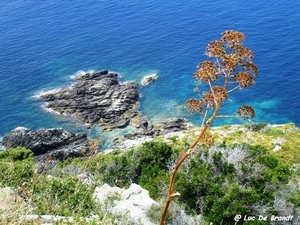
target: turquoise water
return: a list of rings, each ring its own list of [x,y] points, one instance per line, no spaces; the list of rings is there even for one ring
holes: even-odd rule
[[[41,109],[41,102],[32,97],[37,93],[70,85],[70,77],[79,71],[108,69],[120,73],[123,80],[134,80],[138,82],[147,74],[157,73],[159,79],[149,86],[141,88],[140,111],[152,120],[164,119],[170,117],[186,117],[189,121],[199,124],[199,118],[195,115],[191,116],[183,108],[184,102],[189,98],[198,96],[193,92],[194,84],[192,76],[198,63],[206,59],[204,52],[208,42],[219,38],[222,31],[232,29],[243,32],[246,36],[244,44],[254,52],[254,60],[260,70],[255,86],[232,95],[231,100],[223,109],[223,113],[230,114],[241,104],[251,104],[257,112],[255,121],[273,123],[293,122],[300,126],[299,110],[300,106],[300,25],[300,2],[288,0],[252,1],[170,1],[152,0],[143,2],[131,0],[121,1],[96,0],[76,1],[53,0],[49,1],[27,1],[23,0],[7,1],[0,1],[0,115],[1,121],[0,136],[19,125],[34,129],[48,127],[61,127],[78,131],[77,123],[68,118],[50,114]],[[217,120],[214,125],[242,122],[236,119]]]

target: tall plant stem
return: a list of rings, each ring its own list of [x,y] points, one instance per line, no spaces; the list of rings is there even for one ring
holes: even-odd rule
[[[201,129],[200,133],[194,141],[189,147],[187,151],[182,154],[180,154],[177,163],[173,166],[172,171],[170,177],[169,185],[165,204],[162,213],[159,223],[159,225],[163,225],[163,224],[165,220],[168,209],[171,201],[173,197],[180,195],[179,193],[174,193],[173,189],[174,185],[175,179],[176,174],[179,168],[189,155],[195,152],[194,147],[196,146],[203,136],[205,132],[210,126],[212,122],[216,117],[220,108],[221,104],[217,104],[212,116],[206,121],[205,125],[201,127]]]

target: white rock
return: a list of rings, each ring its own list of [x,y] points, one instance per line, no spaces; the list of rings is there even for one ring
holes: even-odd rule
[[[152,74],[148,75],[144,77],[143,78],[141,82],[141,84],[145,86],[146,85],[147,85],[152,82],[156,80],[157,79],[157,75],[155,74]]]
[[[133,140],[126,140],[117,145],[117,148],[121,150],[121,151],[125,151],[131,148],[131,147],[138,146],[145,142],[153,140],[153,138],[149,137],[140,137],[142,138],[137,138]]]
[[[94,196],[100,203],[103,203],[110,195],[114,195],[117,194],[121,195],[122,191],[120,188],[116,187],[111,187],[107,184],[104,184],[104,185],[100,187],[96,187],[95,189]]]
[[[278,145],[274,145],[276,146],[273,148],[273,151],[277,151],[282,150],[282,147]]]
[[[105,183],[102,187],[96,187],[94,194],[95,199],[100,203],[104,203],[108,196],[116,194],[120,196],[120,198],[115,198],[113,206],[108,210],[112,213],[118,215],[129,215],[132,220],[145,225],[152,225],[153,223],[149,221],[146,215],[147,210],[154,204],[158,204],[154,200],[150,198],[148,191],[136,184],[132,184],[128,189],[123,189],[116,187],[111,187]]]

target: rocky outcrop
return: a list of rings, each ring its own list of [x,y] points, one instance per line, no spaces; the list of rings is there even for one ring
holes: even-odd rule
[[[60,128],[34,130],[26,129],[28,128],[19,127],[6,134],[2,141],[2,145],[6,148],[14,148],[18,146],[24,147],[31,150],[34,154],[35,161],[37,162],[38,168],[43,168],[47,165],[47,169],[52,167],[58,162],[70,157],[79,157],[88,156],[94,153],[97,149],[97,145],[92,146],[92,141],[88,139],[86,134],[76,134],[65,130]]]
[[[100,72],[90,72],[75,77],[76,83],[72,86],[70,88],[61,90],[54,93],[46,93],[39,96],[41,100],[46,101],[45,107],[61,114],[74,116],[81,122],[91,125],[102,125],[104,129],[122,128],[127,126],[130,123],[131,119],[139,115],[135,109],[139,96],[138,91],[139,85],[131,80],[123,83],[119,83],[118,74],[105,70]]]
[[[131,133],[123,135],[127,139],[133,139],[145,136],[152,137],[152,138],[172,132],[175,132],[188,129],[187,128],[187,123],[185,119],[179,118],[172,118],[161,122],[157,124],[152,124],[151,125],[149,121],[141,121],[141,123],[140,128],[142,125],[143,129],[139,129]]]
[[[179,118],[172,118],[161,122],[157,127],[156,129],[160,130],[160,135],[161,135],[172,132],[177,132],[182,130],[186,130],[187,128],[187,121],[185,119]]]
[[[133,146],[135,146],[143,143],[144,142],[149,141],[156,137],[160,135],[164,135],[173,132],[177,132],[185,130],[187,130],[190,126],[185,119],[179,118],[173,118],[165,120],[155,124],[152,124],[144,118],[143,118],[139,121],[138,125],[139,123],[138,129],[130,133],[125,134],[123,137],[118,137],[113,140],[112,141],[112,146],[113,146],[120,149],[125,150]]]
[[[111,187],[107,184],[105,184],[101,187],[96,187],[94,194],[94,199],[101,204],[105,203],[108,197],[117,196],[111,205],[111,207],[107,208],[108,212],[118,215],[128,215],[136,224],[150,225],[154,224],[148,219],[146,214],[152,205],[158,205],[154,200],[149,197],[149,192],[138,185],[133,183],[128,189],[123,189],[116,187]]]
[[[143,78],[141,82],[142,85],[145,86],[153,82],[157,79],[157,75],[155,74],[151,74],[149,75],[148,75],[144,77]]]

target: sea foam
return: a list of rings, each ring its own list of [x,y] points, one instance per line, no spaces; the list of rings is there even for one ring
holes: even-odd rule
[[[92,74],[96,72],[95,70],[90,70],[86,71],[82,70],[80,70],[74,74],[69,76],[71,80],[72,79],[73,80],[77,78],[78,77],[82,76],[88,73]]]
[[[41,96],[50,94],[54,94],[62,90],[62,88],[54,88],[56,89],[47,90],[49,89],[45,90],[41,90],[35,94],[34,93],[33,98],[38,99],[40,99]]]

